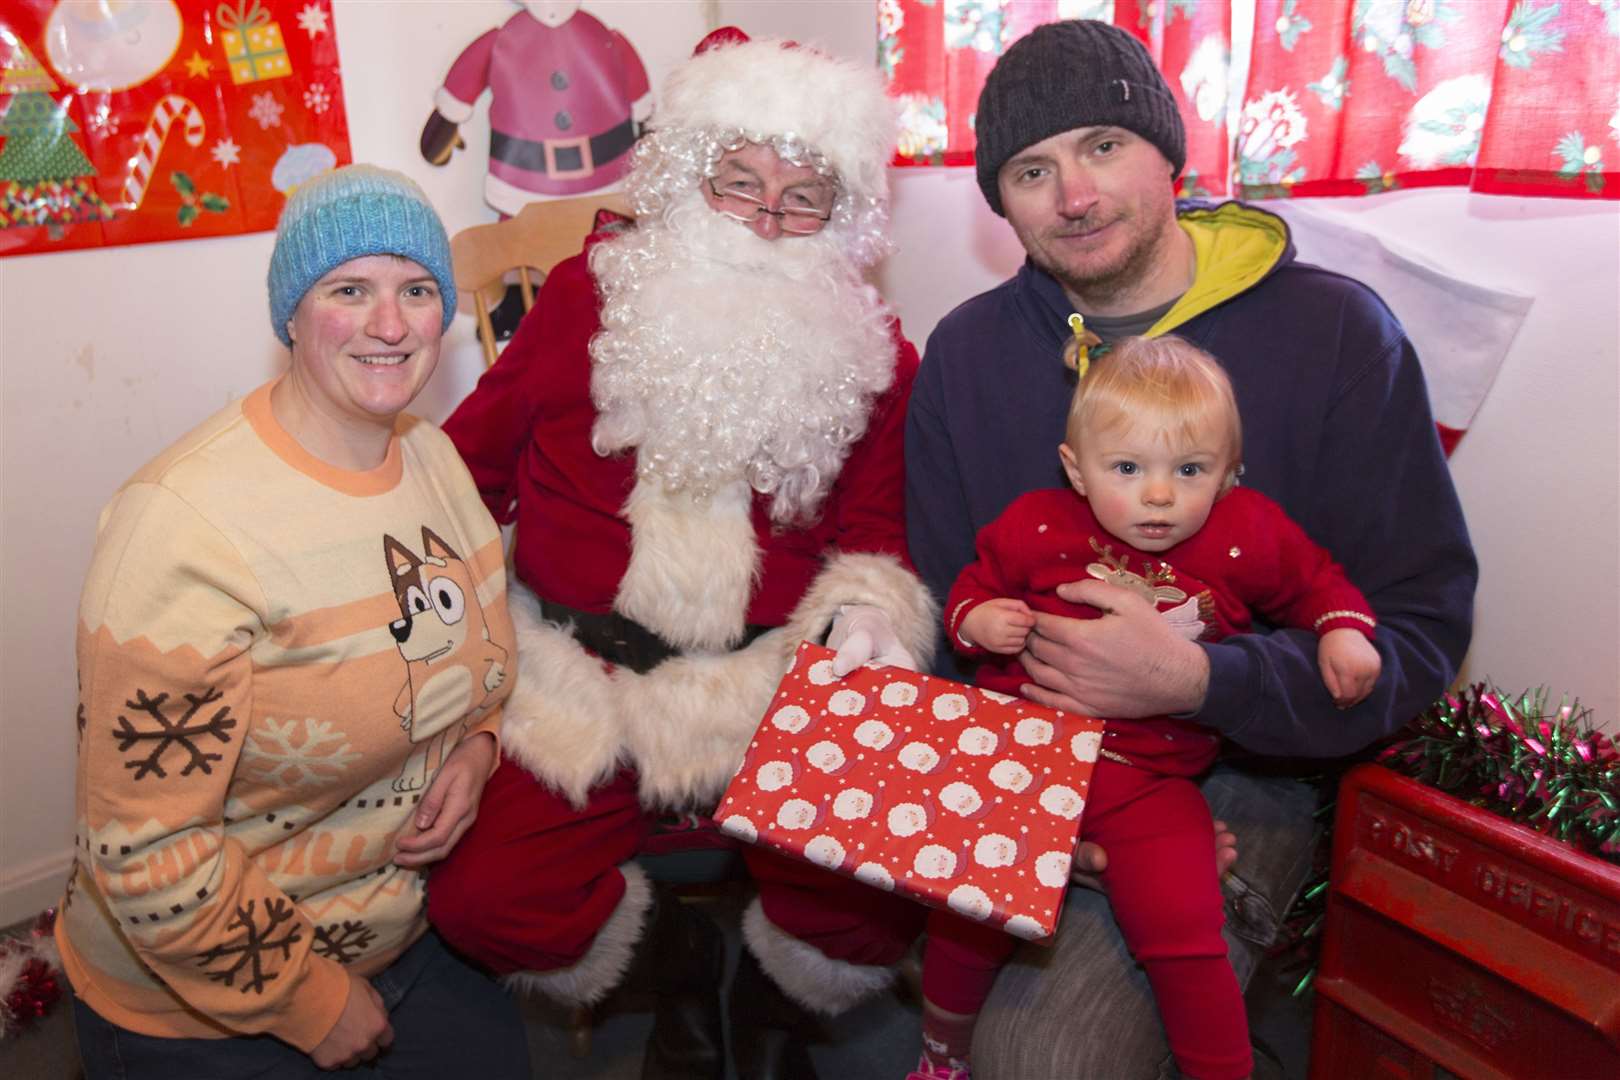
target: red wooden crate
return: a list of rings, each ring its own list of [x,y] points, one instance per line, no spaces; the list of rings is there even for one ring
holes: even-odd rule
[[[1378,766],[1365,764],[1349,772],[1341,786],[1311,1054],[1311,1080],[1444,1077],[1448,1073],[1470,1080],[1613,1080],[1620,1077],[1620,868]]]

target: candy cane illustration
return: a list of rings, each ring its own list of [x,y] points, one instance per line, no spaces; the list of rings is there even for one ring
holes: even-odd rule
[[[201,146],[205,133],[205,121],[198,107],[183,96],[171,94],[162,98],[154,108],[136,153],[131,162],[130,171],[123,188],[123,200],[130,212],[138,208],[150,183],[154,167],[170,129],[178,117],[184,124],[183,136],[187,144],[193,147]]]

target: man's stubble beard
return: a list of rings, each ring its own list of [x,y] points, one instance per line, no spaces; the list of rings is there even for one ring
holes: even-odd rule
[[[595,248],[591,264],[604,298],[602,330],[592,341],[592,399],[599,412],[592,439],[598,454],[636,450],[638,477],[658,482],[667,491],[705,497],[740,482],[773,496],[771,515],[779,523],[812,519],[853,443],[864,433],[872,400],[893,382],[894,354],[885,308],[828,234],[767,240],[713,210],[695,193],[656,220]]]
[[[1172,191],[1163,199],[1138,207],[1138,217],[1120,219],[1127,229],[1145,217],[1160,221],[1160,228],[1135,236],[1131,244],[1111,263],[1080,273],[1065,267],[1028,242],[1020,231],[1019,238],[1035,265],[1057,280],[1071,299],[1083,302],[1084,308],[1107,309],[1141,289],[1173,254],[1172,233],[1177,229],[1174,196]],[[1069,221],[1066,226],[1081,225],[1083,221]],[[1125,316],[1137,312],[1119,312]]]

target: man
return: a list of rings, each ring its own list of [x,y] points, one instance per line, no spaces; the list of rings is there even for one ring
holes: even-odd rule
[[[1099,22],[1071,21],[1040,27],[1008,49],[986,81],[977,110],[977,176],[989,205],[1012,225],[1029,257],[1017,276],[949,313],[928,342],[907,423],[907,518],[911,557],[937,597],[973,557],[975,532],[1022,492],[1062,484],[1057,455],[1073,381],[1060,359],[1072,311],[1106,342],[1134,334],[1176,333],[1214,354],[1231,374],[1245,429],[1243,482],[1274,498],[1339,560],[1376,609],[1383,676],[1367,701],[1337,712],[1317,673],[1313,635],[1287,630],[1231,638],[1216,646],[1186,642],[1145,602],[1100,581],[1076,581],[1059,594],[1108,613],[1088,622],[1041,615],[1022,660],[1036,683],[1025,690],[1035,700],[1117,720],[1160,714],[1188,715],[1254,755],[1325,758],[1350,754],[1398,728],[1446,688],[1468,646],[1476,565],[1433,425],[1417,359],[1399,324],[1375,295],[1355,281],[1297,262],[1282,220],[1241,204],[1177,207],[1172,185],[1184,162],[1184,132],[1174,99],[1144,48],[1129,33]],[[1048,1075],[1056,1061],[1065,1075],[1152,1076],[1168,1056],[1144,978],[1129,964],[1102,896],[1076,891],[1065,913],[1056,948],[1006,968],[976,1031],[973,1058],[979,1080]],[[1245,983],[1309,864],[1311,794],[1304,784],[1219,767],[1204,787],[1214,809],[1241,837],[1243,853],[1227,883],[1239,978]]]
[[[652,810],[708,812],[719,799],[800,639],[828,640],[844,673],[871,658],[910,666],[931,653],[936,609],[904,559],[902,434],[917,355],[863,274],[884,252],[894,115],[876,72],[802,48],[727,33],[673,73],[626,185],[637,223],[597,232],[582,255],[555,268],[510,346],[446,425],[498,520],[517,522],[515,567],[536,597],[515,599],[520,675],[501,735],[505,760],[491,780],[479,820],[432,882],[430,914],[449,940],[496,971],[568,1002],[598,1001],[623,978],[638,950],[654,969],[659,1010],[645,1060],[646,1075],[721,1076],[724,1067],[716,997],[721,957],[716,932],[680,903],[656,902],[633,858],[653,827]],[[800,1024],[799,1004],[832,1012],[890,979],[818,919],[815,885],[780,871],[745,918],[747,948],[732,1007],[740,1074],[759,1075],[773,1046],[802,1071],[809,1059],[779,1036]],[[653,949],[640,949],[651,907],[658,924]],[[750,848],[750,865],[773,857]]]

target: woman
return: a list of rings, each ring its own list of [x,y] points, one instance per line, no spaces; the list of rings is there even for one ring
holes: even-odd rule
[[[104,511],[79,613],[78,862],[58,920],[57,939],[75,992],[78,1038],[89,1076],[302,1076],[375,1059],[377,1074],[528,1076],[525,1039],[515,1006],[498,987],[454,958],[426,927],[424,867],[442,857],[471,823],[497,753],[496,728],[513,669],[500,538],[454,448],[437,428],[402,412],[432,376],[455,303],[447,236],[419,188],[404,175],[356,164],[309,181],[290,198],[279,222],[268,278],[273,331],[292,350],[289,372],[218,413],[135,474]]]

